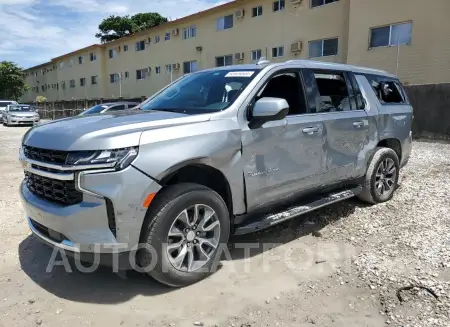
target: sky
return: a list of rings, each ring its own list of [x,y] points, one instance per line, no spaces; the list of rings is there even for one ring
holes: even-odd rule
[[[173,19],[180,18],[212,7],[231,0],[79,0],[0,0],[0,61],[6,60],[16,62],[21,68],[28,68],[46,62],[63,54],[100,42],[95,37],[99,24],[103,18],[113,15],[130,15],[140,12],[157,12],[166,17]]]

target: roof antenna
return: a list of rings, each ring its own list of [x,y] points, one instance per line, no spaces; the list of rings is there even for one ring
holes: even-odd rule
[[[257,65],[266,65],[270,63],[271,62],[264,57],[260,57],[259,61],[258,59]]]

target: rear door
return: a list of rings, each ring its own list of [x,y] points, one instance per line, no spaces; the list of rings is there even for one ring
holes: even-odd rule
[[[323,123],[323,138],[324,150],[323,173],[321,177],[321,186],[329,186],[361,177],[366,173],[366,156],[371,140],[370,135],[376,133],[375,125],[369,123],[369,118],[364,108],[364,101],[352,84],[353,78],[351,74],[344,71],[328,70],[305,69],[303,73],[308,84],[307,89],[312,97],[316,98],[317,104],[317,111]]]

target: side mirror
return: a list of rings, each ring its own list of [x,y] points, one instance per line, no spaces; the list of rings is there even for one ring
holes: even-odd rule
[[[289,111],[289,106],[286,100],[281,98],[264,97],[260,99],[254,104],[252,112],[251,119],[249,125],[250,128],[257,128],[261,127],[265,123],[271,121],[275,121],[284,119],[287,115]]]

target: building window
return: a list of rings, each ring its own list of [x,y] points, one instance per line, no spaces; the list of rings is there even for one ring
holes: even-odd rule
[[[216,57],[216,67],[219,67],[231,65],[233,64],[233,56],[231,55],[228,55],[224,56]]]
[[[136,51],[141,51],[145,50],[145,40],[140,41],[136,42]]]
[[[115,58],[117,55],[117,50],[115,49],[109,49],[109,58],[112,59],[110,58]]]
[[[75,88],[75,80],[73,79],[71,80],[70,81],[70,88]]]
[[[196,26],[194,25],[191,26],[187,28],[184,28],[183,33],[183,39],[195,38],[196,36]]]
[[[160,74],[161,72],[161,67],[160,66],[156,66],[155,68],[155,72],[156,74]]]
[[[309,43],[309,57],[311,58],[337,55],[338,51],[338,38],[334,38],[332,39],[321,40],[311,41]]]
[[[171,33],[170,32],[166,32],[165,35],[165,41],[166,41],[170,40],[171,36]]]
[[[311,8],[322,6],[330,3],[338,2],[340,0],[311,0]]]
[[[395,46],[403,44],[411,44],[412,24],[413,23],[409,22],[407,23],[395,24],[383,27],[375,28],[371,28],[370,39],[370,48],[379,47],[391,46]]]
[[[166,74],[167,73],[171,73],[172,71],[172,65],[170,64],[169,64],[165,65]]]
[[[118,73],[113,73],[115,74],[110,74],[110,83],[116,83],[118,82],[120,77]]]
[[[83,64],[84,62],[84,56],[79,56],[78,59],[79,64]]]
[[[146,73],[146,69],[138,69],[140,70],[136,70],[136,79],[139,80],[143,80],[145,79],[147,74]]]
[[[197,62],[195,61],[190,61],[188,62],[184,62],[183,65],[183,70],[184,74],[191,73],[197,71],[198,67],[197,66]]]
[[[258,50],[252,50],[251,53],[251,60],[254,61],[258,61],[262,56],[262,50],[260,49],[256,49]]]
[[[90,55],[90,61],[93,62],[91,61],[96,61],[96,53],[90,53],[89,57]]]
[[[73,65],[73,59],[70,59],[69,62],[69,67],[72,67]]]
[[[80,78],[80,86],[83,87],[86,85],[86,81],[85,78]]]
[[[284,55],[284,48],[283,46],[280,46],[272,48],[272,57],[274,58],[283,57]]]
[[[93,85],[97,84],[97,76],[91,76],[91,84]]]
[[[216,30],[223,30],[228,29],[233,27],[233,15],[226,15],[228,16],[221,17],[217,19],[216,26]]]
[[[124,75],[125,75],[125,78],[129,78],[129,73],[127,70]]]
[[[124,52],[127,52],[129,49],[128,45],[125,45],[123,46]]]
[[[154,43],[159,43],[160,41],[160,36],[158,35],[159,36],[155,36],[154,39]]]
[[[285,6],[285,0],[278,0],[273,2],[273,10],[274,12],[279,11],[280,11],[284,10]]]
[[[252,10],[252,17],[255,17],[262,16],[263,11],[263,7],[261,6],[256,6],[258,7],[253,7]]]

